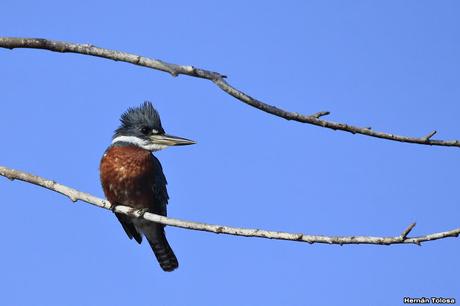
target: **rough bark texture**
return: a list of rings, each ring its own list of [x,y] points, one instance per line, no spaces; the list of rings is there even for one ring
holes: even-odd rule
[[[460,140],[437,140],[431,139],[437,132],[433,131],[424,136],[419,137],[403,136],[385,132],[381,132],[373,130],[369,127],[359,127],[347,124],[323,120],[319,118],[331,114],[326,111],[317,112],[311,115],[306,115],[294,112],[284,110],[256,99],[229,84],[225,80],[226,76],[219,73],[190,66],[179,65],[124,52],[96,47],[90,44],[80,44],[37,38],[26,38],[0,37],[0,48],[14,49],[15,48],[28,48],[43,49],[56,52],[68,52],[94,56],[125,62],[166,72],[173,76],[184,75],[200,78],[207,79],[213,82],[225,92],[239,100],[251,106],[268,113],[285,119],[314,125],[334,130],[339,130],[356,134],[360,134],[372,137],[408,143],[442,146],[460,147]]]
[[[450,237],[458,237],[460,233],[460,228],[416,237],[408,237],[408,235],[414,227],[415,223],[411,224],[399,235],[392,237],[350,236],[335,236],[309,235],[301,233],[293,233],[255,229],[240,228],[227,226],[188,221],[170,218],[136,209],[126,206],[113,206],[108,201],[60,184],[54,181],[20,171],[0,166],[0,175],[12,180],[19,180],[37,185],[62,194],[68,197],[74,202],[79,200],[119,213],[153,222],[171,226],[220,234],[283,240],[287,240],[312,243],[336,244],[340,245],[347,244],[371,244],[380,245],[403,244],[416,244],[420,245],[421,243]]]

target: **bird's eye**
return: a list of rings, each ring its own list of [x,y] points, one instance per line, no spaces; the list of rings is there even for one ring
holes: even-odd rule
[[[150,131],[151,130],[147,127],[143,127],[142,126],[141,131],[144,135],[148,135]]]

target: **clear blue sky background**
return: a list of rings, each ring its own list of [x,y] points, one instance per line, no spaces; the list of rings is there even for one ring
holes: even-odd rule
[[[397,235],[414,220],[418,223],[412,234],[421,235],[459,227],[458,169],[460,154],[459,148],[435,147],[397,143],[285,121],[249,107],[228,96],[208,81],[182,76],[174,78],[162,72],[88,56],[19,49],[11,51],[0,49],[2,150],[0,164],[38,174],[101,197],[98,164],[124,109],[151,99],[160,111],[166,132],[197,140],[197,145],[166,150],[158,153],[168,179],[170,196],[169,215],[177,218],[230,225],[326,235]],[[460,5],[455,1],[233,1],[219,4],[215,1],[22,1],[1,0],[0,32],[6,36],[41,37],[83,43],[130,52],[181,64],[189,64],[227,74],[231,83],[270,104],[307,114],[325,110],[333,112],[329,119],[405,135],[422,136],[437,128],[436,138],[460,139],[459,119],[460,113]],[[2,209],[0,267],[0,305],[342,305],[401,305],[403,297],[439,296],[460,298],[459,239],[452,238],[416,246],[332,246],[225,236],[167,227],[167,236],[181,262],[178,272],[162,273],[148,247],[131,242],[110,212],[82,203],[73,204],[67,198],[32,185],[0,178],[0,200]]]

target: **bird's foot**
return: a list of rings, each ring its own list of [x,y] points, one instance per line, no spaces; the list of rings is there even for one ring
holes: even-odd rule
[[[138,218],[143,218],[143,217],[146,212],[150,212],[149,208],[140,208],[142,209],[138,209],[136,213],[138,216]]]
[[[119,205],[113,204],[112,204],[110,208],[110,210],[114,213],[115,213],[116,207]]]

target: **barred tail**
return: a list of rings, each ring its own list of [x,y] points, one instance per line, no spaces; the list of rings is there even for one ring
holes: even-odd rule
[[[164,226],[156,224],[155,226],[156,228],[154,232],[150,231],[147,233],[145,233],[147,239],[161,267],[165,272],[170,272],[178,268],[178,261],[175,255],[166,238],[164,230]]]

